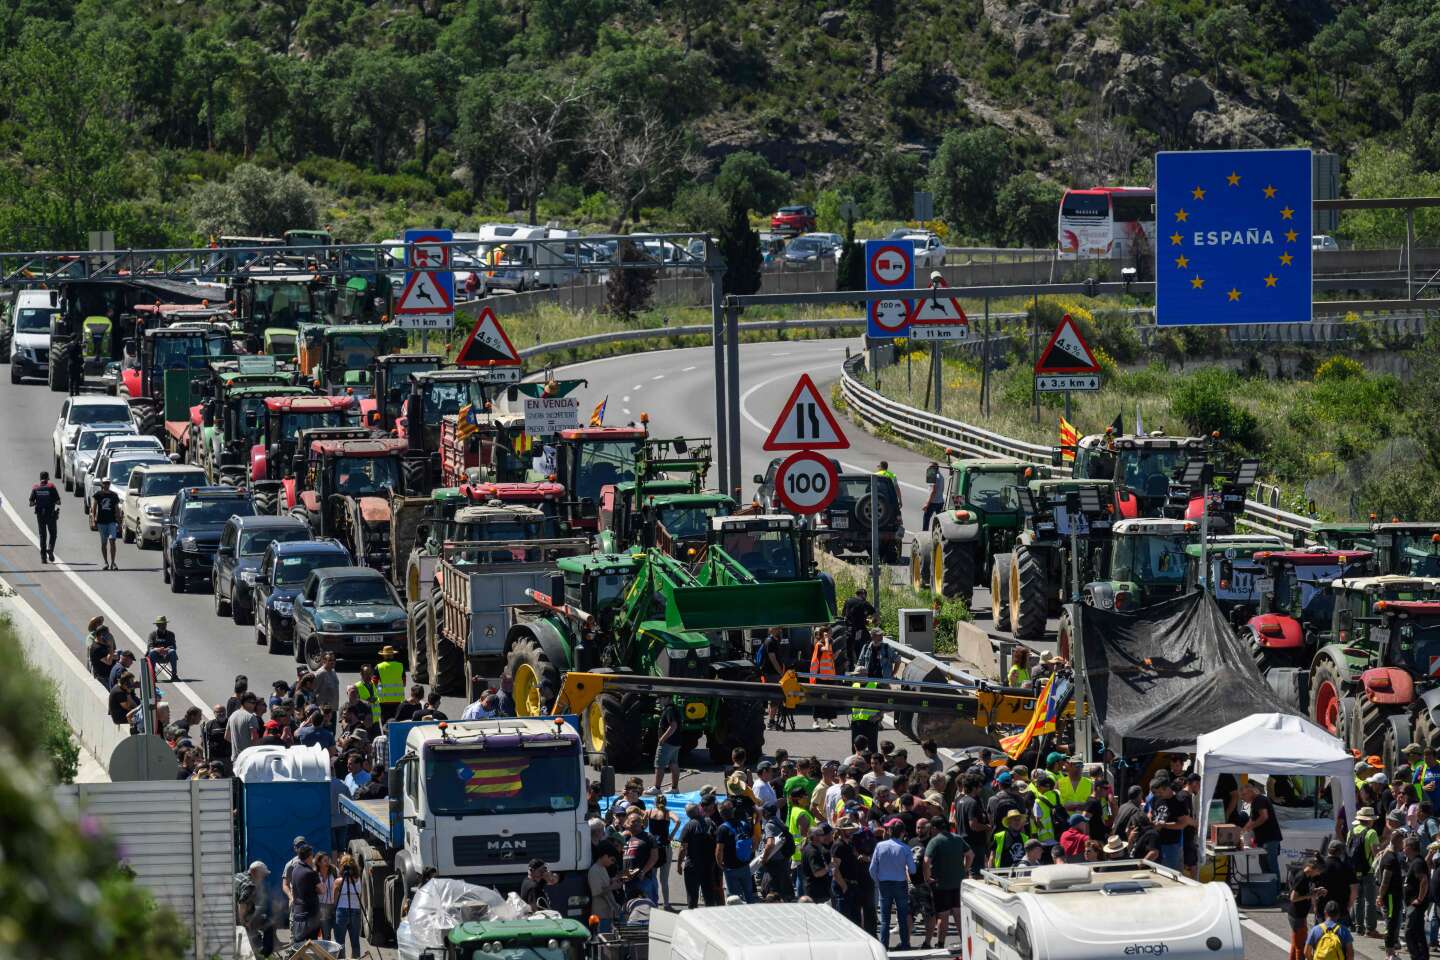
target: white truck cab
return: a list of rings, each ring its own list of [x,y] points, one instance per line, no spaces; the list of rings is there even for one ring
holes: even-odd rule
[[[10,310],[7,324],[9,336],[6,351],[11,368],[11,383],[19,384],[26,378],[47,378],[48,358],[51,339],[51,318],[59,312],[57,290],[22,290],[16,294]]]
[[[1052,865],[984,871],[979,880],[964,879],[961,891],[961,932],[966,960],[1115,960],[1119,958],[1164,957],[1168,960],[1242,960],[1244,953],[1238,910],[1228,886],[1218,883],[1199,883],[1147,860]]]

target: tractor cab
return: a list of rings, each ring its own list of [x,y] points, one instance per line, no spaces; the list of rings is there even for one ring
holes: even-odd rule
[[[1382,656],[1389,664],[1397,661],[1387,654],[1405,652],[1400,659],[1422,676],[1435,673],[1429,658],[1417,661],[1413,655],[1419,647],[1435,647],[1429,652],[1440,665],[1440,579],[1391,575],[1338,578],[1329,584],[1333,613],[1330,635],[1336,643],[1367,648]],[[1387,651],[1387,644],[1399,645]]]
[[[417,372],[408,378],[407,402],[400,417],[393,421],[393,430],[397,436],[412,438],[412,448],[434,453],[439,449],[442,418],[454,415],[467,408],[478,413],[484,411],[488,398],[487,385],[477,371],[465,369],[437,369],[426,372]],[[420,412],[418,420],[423,428],[412,437],[409,425],[417,420],[414,410],[418,402]]]
[[[303,431],[319,428],[351,427],[361,433],[354,419],[355,399],[349,396],[278,395],[270,394],[264,401],[259,434],[251,448],[251,480],[276,480],[290,472],[298,438]]]
[[[1140,436],[1118,436],[1107,434],[1085,436],[1078,442],[1072,476],[1091,479],[1112,480],[1116,485],[1116,519],[1160,517],[1170,501],[1172,478],[1183,469],[1189,459],[1205,459],[1211,450],[1211,441],[1198,437],[1172,437],[1157,433]]]
[[[172,371],[183,372],[182,378],[187,381],[209,375],[209,363],[230,354],[229,336],[210,331],[171,327],[152,327],[144,330],[137,354],[133,360],[127,357],[121,368],[121,386],[131,399],[146,398],[163,403],[167,376]],[[189,397],[188,382],[185,387],[185,398]]]
[[[804,531],[790,515],[747,515],[713,516],[710,521],[710,545],[719,548],[747,571],[757,581],[764,583],[809,579],[814,576],[812,546]]]
[[[1338,551],[1318,547],[1301,550],[1269,550],[1256,552],[1252,559],[1262,567],[1263,574],[1259,581],[1259,612],[1246,623],[1244,633],[1262,670],[1275,665],[1303,665],[1329,635],[1334,615],[1334,595],[1329,588],[1336,579],[1366,577],[1371,571],[1372,554],[1364,551]]]
[[[1374,524],[1371,529],[1379,572],[1412,576],[1440,576],[1440,522],[1390,522]]]
[[[247,336],[259,340],[267,329],[298,330],[302,325],[314,322],[318,317],[314,295],[315,276],[307,273],[287,272],[267,272],[258,269],[234,281],[231,292],[235,302],[237,318]]]
[[[302,374],[311,378],[324,393],[348,392],[361,397],[372,395],[371,370],[376,358],[404,347],[409,340],[405,329],[382,325],[346,325],[334,326],[310,323],[299,327],[299,363]]]
[[[968,513],[966,519],[973,519],[985,527],[990,538],[1002,540],[989,553],[1007,551],[1014,539],[1014,531],[1020,526],[1021,514],[1013,489],[1026,483],[1031,468],[1018,461],[973,458],[951,459],[945,493],[946,508]],[[1007,535],[998,534],[1000,530],[1013,531]]]
[[[386,433],[394,433],[397,421],[404,416],[405,405],[410,395],[409,383],[413,375],[441,369],[445,359],[437,355],[401,353],[377,356],[372,366],[373,396],[362,403],[362,414],[368,425],[377,427]],[[438,416],[434,421],[438,427]]]
[[[510,563],[532,563],[545,561],[545,548],[538,545],[506,546],[521,541],[557,539],[557,529],[554,518],[533,507],[516,503],[507,503],[497,499],[485,505],[461,507],[444,527],[445,556],[456,567]]]
[[[1145,518],[1118,520],[1111,526],[1111,546],[1108,578],[1084,585],[1082,593],[1085,602],[1097,607],[1127,612],[1180,596],[1187,592],[1188,547],[1199,543],[1199,525],[1191,521]]]
[[[1253,557],[1257,551],[1284,550],[1285,544],[1280,537],[1267,535],[1230,534],[1210,537],[1203,546],[1197,543],[1188,547],[1190,588],[1208,591],[1232,624],[1238,627],[1250,619],[1260,607],[1260,586],[1265,574],[1264,565]]]
[[[318,492],[325,499],[334,496],[363,497],[387,497],[401,488],[400,458],[405,449],[403,442],[393,439],[334,439],[313,442],[310,446],[306,479],[307,488]]]
[[[737,507],[732,497],[715,492],[655,494],[646,496],[641,506],[639,529],[643,546],[653,546],[685,562],[696,562],[703,555],[712,533],[712,522],[717,518],[729,516]]]
[[[598,508],[598,542],[601,550],[618,551],[639,543],[643,538],[643,520],[641,508],[636,502],[640,484],[634,480],[605,486],[602,490]],[[659,479],[646,482],[643,486],[646,497],[679,495],[691,492],[690,480]]]
[[[567,522],[571,529],[596,530],[598,523],[598,506],[603,487],[635,480],[637,476],[637,461],[642,456],[647,433],[644,428],[587,427],[564,430],[545,446],[545,461],[553,448],[553,475],[570,493],[572,500],[567,509]]]
[[[1370,523],[1345,523],[1316,521],[1311,524],[1310,536],[1318,545],[1335,550],[1359,550],[1372,551],[1375,547]]]

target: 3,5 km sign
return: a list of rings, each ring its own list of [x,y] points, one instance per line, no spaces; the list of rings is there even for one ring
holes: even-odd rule
[[[838,476],[832,461],[821,453],[807,450],[794,453],[780,465],[775,476],[775,492],[781,503],[792,513],[803,515],[823,511],[835,499],[838,485]]]

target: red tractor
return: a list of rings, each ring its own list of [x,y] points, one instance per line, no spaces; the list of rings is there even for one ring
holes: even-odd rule
[[[335,537],[348,547],[357,564],[371,566],[389,576],[391,565],[391,497],[402,492],[402,459],[408,447],[405,441],[393,438],[329,438],[308,440],[305,469],[282,481],[287,511],[307,522],[317,537]]]
[[[643,427],[587,427],[562,430],[556,439],[545,443],[545,454],[554,451],[554,470],[548,471],[569,492],[570,498],[565,507],[565,521],[569,529],[595,532],[598,528],[598,505],[603,487],[635,480],[638,462],[649,432]]]
[[[355,422],[356,400],[350,395],[328,396],[307,396],[279,396],[266,398],[257,442],[250,449],[249,476],[258,514],[274,514],[282,489],[281,480],[294,475],[296,447],[302,430],[352,428],[357,435],[364,433]]]
[[[1241,637],[1247,640],[1261,672],[1265,673],[1276,667],[1308,668],[1314,653],[1330,639],[1334,599],[1329,587],[1332,581],[1342,578],[1362,577],[1369,573],[1372,556],[1369,552],[1313,548],[1287,551],[1259,551],[1253,556],[1262,569],[1258,590],[1260,610],[1241,627]]]

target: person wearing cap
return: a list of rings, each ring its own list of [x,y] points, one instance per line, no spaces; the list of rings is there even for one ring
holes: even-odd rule
[[[120,500],[118,493],[111,488],[111,480],[104,476],[100,481],[100,488],[91,496],[90,509],[90,517],[93,527],[99,533],[102,562],[104,570],[116,570],[116,542],[118,538],[118,527]]]
[[[1080,862],[1083,858],[1086,844],[1090,837],[1088,829],[1088,822],[1084,813],[1075,812],[1069,815],[1066,830],[1061,834],[1058,845],[1059,855],[1063,857],[1066,862]]]
[[[793,855],[797,848],[790,832],[779,812],[779,804],[773,799],[761,801],[762,830],[760,895],[773,893],[783,901],[789,902],[795,899],[794,881],[791,868]]]
[[[1412,767],[1412,772],[1420,800],[1430,802],[1432,810],[1440,810],[1440,762],[1437,758],[1435,746],[1426,746],[1423,751],[1421,763]]]
[[[1157,776],[1150,783],[1151,791],[1154,798],[1150,813],[1154,825],[1159,832],[1160,848],[1160,863],[1178,872],[1183,869],[1184,852],[1183,845],[1185,828],[1193,824],[1193,809],[1190,802],[1190,795],[1182,789],[1177,789],[1177,780],[1163,779]]]
[[[1082,775],[1082,758],[1076,755],[1064,759],[1064,773],[1057,777],[1057,791],[1064,809],[1070,813],[1083,812],[1094,790],[1094,782],[1090,777]]]
[[[897,818],[892,818],[884,824],[885,838],[877,843],[871,855],[868,872],[878,892],[879,905],[875,935],[882,945],[889,949],[889,932],[892,909],[897,915],[899,930],[899,949],[910,950],[910,924],[909,881],[916,871],[914,852],[904,840],[905,824]]]
[[[1058,793],[1054,788],[1054,779],[1046,770],[1035,773],[1031,817],[1035,839],[1039,840],[1043,849],[1043,862],[1048,863],[1053,860],[1053,849],[1058,842],[1059,836],[1067,825],[1063,819],[1064,813]]]
[[[1249,817],[1245,830],[1251,834],[1256,846],[1262,847],[1266,852],[1262,858],[1261,871],[1279,876],[1279,854],[1283,833],[1275,816],[1273,807],[1262,786],[1255,779],[1248,779],[1242,791],[1242,796],[1249,807]]]
[[[767,803],[774,803],[778,805],[779,799],[771,782],[776,772],[774,761],[767,759],[763,759],[756,765],[754,781],[752,785],[752,791],[756,801],[762,810]]]
[[[91,619],[87,625],[87,658],[93,676],[102,683],[106,683],[115,660],[116,645],[112,636],[102,617],[97,615]]]
[[[270,871],[263,861],[254,860],[244,873],[236,875],[237,920],[244,930],[256,956],[271,955],[275,949],[275,925],[269,911],[269,900],[265,892],[265,887]]]
[[[817,823],[809,829],[806,841],[801,850],[801,875],[804,886],[804,894],[816,903],[829,903],[832,897],[831,862],[829,848],[833,841],[833,831],[829,824]]]
[[[1347,856],[1356,875],[1358,888],[1353,917],[1355,928],[1371,936],[1377,935],[1379,918],[1376,906],[1376,880],[1374,870],[1376,857],[1380,844],[1380,835],[1374,828],[1378,818],[1374,808],[1367,806],[1359,809],[1347,838]]]
[[[379,661],[374,669],[378,678],[376,697],[380,712],[380,721],[384,723],[393,720],[405,696],[406,680],[405,664],[400,660],[398,651],[394,646],[386,644],[379,652]]]
[[[996,832],[992,854],[992,866],[999,868],[1015,866],[1024,858],[1027,838],[1025,831],[1026,816],[1020,809],[1011,809],[1003,815],[1001,829]]]
[[[1028,793],[1023,794],[1015,785],[1012,771],[1002,770],[995,777],[996,791],[987,802],[987,819],[994,829],[1000,829],[1009,810],[1019,810],[1023,814],[1028,812],[1030,799]]]

